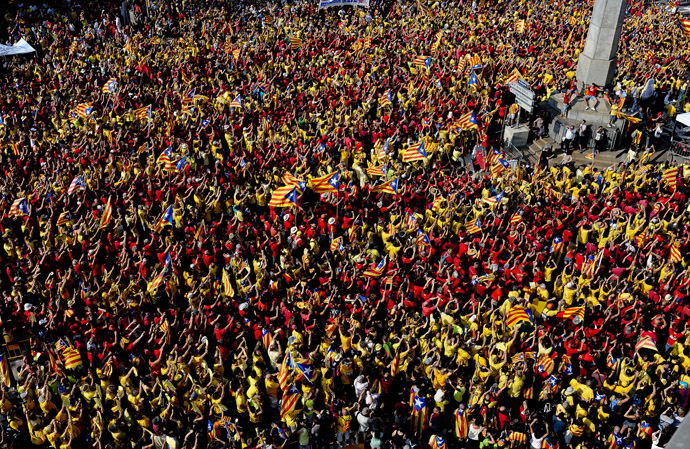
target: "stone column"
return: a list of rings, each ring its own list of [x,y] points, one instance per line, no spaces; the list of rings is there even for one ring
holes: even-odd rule
[[[579,56],[576,74],[579,86],[595,83],[599,86],[605,86],[612,80],[616,64],[616,58],[622,25],[625,15],[627,0],[596,0],[593,9],[586,42],[584,49]]]

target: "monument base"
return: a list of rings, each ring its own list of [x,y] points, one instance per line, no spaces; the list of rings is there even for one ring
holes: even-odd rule
[[[578,82],[578,87],[581,88],[585,83],[588,85],[593,83],[600,87],[606,86],[613,77],[614,72],[616,65],[616,59],[594,59],[584,54],[580,54],[579,57],[576,75]]]
[[[506,127],[504,133],[504,140],[512,143],[515,147],[519,148],[527,146],[528,142],[529,132],[529,128],[524,125],[520,125],[514,128],[509,126]]]

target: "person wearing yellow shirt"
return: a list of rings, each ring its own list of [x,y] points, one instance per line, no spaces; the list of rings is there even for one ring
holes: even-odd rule
[[[350,407],[352,408],[342,408],[341,413],[337,418],[336,424],[337,436],[337,441],[340,447],[346,446],[350,441],[352,433],[351,428],[353,417],[351,413],[355,406]]]

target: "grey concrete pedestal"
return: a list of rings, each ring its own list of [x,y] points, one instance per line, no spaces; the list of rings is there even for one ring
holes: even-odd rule
[[[616,58],[621,30],[627,4],[627,0],[596,0],[593,9],[585,46],[579,57],[576,75],[579,87],[593,83],[599,86],[606,86],[613,78],[616,65]]]
[[[522,125],[518,125],[520,126],[514,128],[509,126],[506,127],[504,133],[504,140],[512,143],[516,147],[518,148],[527,146],[529,134],[529,127]]]

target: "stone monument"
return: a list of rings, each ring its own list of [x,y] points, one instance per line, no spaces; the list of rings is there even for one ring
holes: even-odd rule
[[[579,56],[576,75],[579,87],[593,83],[600,87],[606,85],[612,80],[616,66],[619,39],[626,10],[627,0],[596,0],[593,9],[586,42],[584,49]]]

